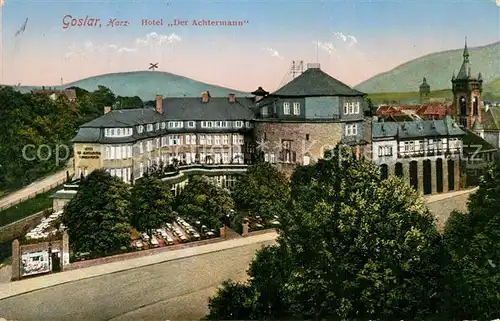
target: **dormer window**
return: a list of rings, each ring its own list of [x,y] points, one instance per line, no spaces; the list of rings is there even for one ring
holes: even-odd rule
[[[160,128],[160,123],[156,123],[156,130],[158,131]]]
[[[261,108],[261,115],[264,116],[268,116],[268,106],[265,106]]]
[[[195,126],[195,122],[193,121],[189,121],[187,125],[189,129],[190,128],[194,128]]]
[[[144,129],[143,125],[139,125],[138,127],[137,125],[137,131],[138,133],[142,133]]]
[[[153,130],[153,125],[151,124],[147,124],[147,131],[149,132]]]
[[[234,127],[237,128],[242,128],[243,126],[243,121],[235,121],[234,123]]]
[[[300,115],[300,103],[298,102],[294,102],[293,105],[293,111],[294,115]]]
[[[161,129],[165,129],[166,128],[166,124],[167,123],[163,122],[161,124]]]

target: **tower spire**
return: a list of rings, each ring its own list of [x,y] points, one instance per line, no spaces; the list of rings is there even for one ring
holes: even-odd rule
[[[463,55],[464,61],[468,62],[469,60],[469,55],[467,43],[467,37],[465,37],[465,43]]]

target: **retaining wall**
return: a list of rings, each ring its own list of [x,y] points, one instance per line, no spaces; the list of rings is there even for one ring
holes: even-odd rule
[[[44,216],[44,211],[36,213],[25,218],[9,224],[4,226],[0,228],[0,242],[8,241],[23,236],[23,231],[34,228],[35,226],[39,224]]]
[[[450,214],[453,210],[463,211],[467,210],[467,203],[469,196],[477,190],[475,187],[474,189],[444,194],[437,195],[429,197],[427,203],[430,210],[434,215],[437,219],[437,223],[439,228],[443,228]]]

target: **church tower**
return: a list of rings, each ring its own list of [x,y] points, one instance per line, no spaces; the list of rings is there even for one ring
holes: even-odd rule
[[[430,86],[427,82],[426,78],[424,76],[423,81],[419,88],[420,96],[420,103],[422,104],[428,101],[429,96],[430,92]]]
[[[467,40],[466,38],[463,54],[463,62],[457,75],[453,74],[452,81],[453,103],[453,109],[456,120],[461,125],[468,129],[477,128],[482,124],[483,116],[482,86],[483,80],[480,72],[477,77],[472,77],[467,44]]]

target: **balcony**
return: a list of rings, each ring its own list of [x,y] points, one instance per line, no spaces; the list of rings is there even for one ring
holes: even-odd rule
[[[442,149],[424,150],[408,151],[398,152],[398,158],[403,158],[422,157],[443,156],[447,156],[459,154],[461,153],[461,148],[452,148],[450,149]]]

